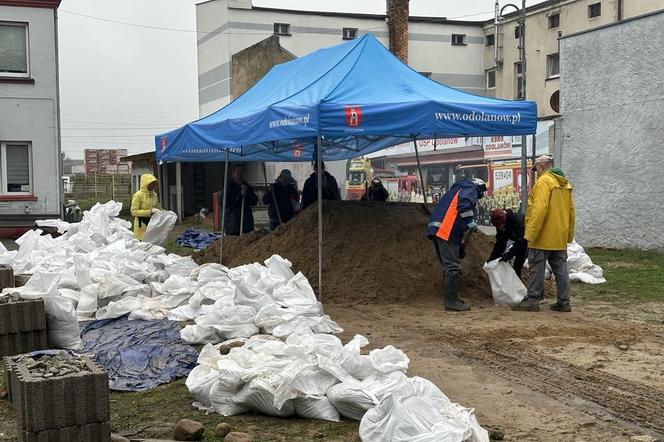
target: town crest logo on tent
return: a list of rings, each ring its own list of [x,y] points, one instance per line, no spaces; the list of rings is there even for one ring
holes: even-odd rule
[[[361,124],[362,116],[362,111],[360,106],[345,106],[344,111],[345,113],[346,125],[350,127],[356,127]]]
[[[160,142],[160,148],[162,154],[166,149],[167,145],[167,141],[166,137],[161,137]]]

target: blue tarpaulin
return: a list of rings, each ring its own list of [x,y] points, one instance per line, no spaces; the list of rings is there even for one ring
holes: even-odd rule
[[[334,46],[318,50],[308,55],[273,67],[257,84],[226,106],[211,115],[172,131],[155,137],[156,154],[159,161],[224,161],[228,149],[230,161],[310,161],[316,157],[316,138],[321,137],[322,160],[337,160],[353,158],[416,138],[502,135],[507,136],[535,134],[537,118],[536,103],[528,101],[510,101],[470,94],[430,80],[403,63],[392,54],[370,33],[360,38]]]
[[[213,242],[220,238],[221,235],[217,233],[197,230],[192,228],[188,228],[176,238],[176,244],[180,246],[193,248],[197,250],[203,250]]]
[[[182,343],[180,336],[181,325],[177,322],[165,320],[156,321],[128,320],[126,316],[120,318],[87,322],[81,325],[81,337],[84,342],[83,351],[95,353],[97,362],[108,371],[110,388],[113,390],[138,391],[148,390],[185,376],[195,367],[198,355],[194,347]]]

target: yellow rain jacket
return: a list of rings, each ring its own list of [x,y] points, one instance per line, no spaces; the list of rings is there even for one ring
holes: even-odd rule
[[[152,214],[152,209],[156,208],[160,208],[157,192],[148,190],[148,184],[158,181],[152,174],[145,174],[141,176],[139,190],[132,196],[131,205],[131,214],[134,218],[133,225],[135,238],[141,240],[144,234]]]
[[[525,237],[528,241],[528,246],[533,249],[550,250],[567,250],[567,244],[572,242],[575,225],[575,211],[572,193],[572,187],[560,169],[553,168],[546,171],[538,178],[531,191],[529,196],[526,216]]]

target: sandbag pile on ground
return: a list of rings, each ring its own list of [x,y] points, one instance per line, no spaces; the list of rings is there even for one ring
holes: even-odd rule
[[[291,272],[291,263],[275,255],[265,261],[265,266],[256,263],[229,269],[218,264],[208,264],[199,267],[191,258],[166,253],[162,247],[134,239],[129,222],[116,218],[123,205],[112,201],[105,204],[98,204],[85,214],[81,223],[71,224],[58,220],[43,221],[38,224],[56,228],[61,236],[54,238],[38,230],[30,231],[17,240],[19,251],[0,253],[0,260],[11,265],[16,273],[29,273],[33,275],[25,286],[6,290],[27,298],[45,298],[52,346],[75,349],[81,346],[77,320],[110,319],[128,315],[129,319],[156,320],[164,319],[197,321],[182,331],[182,338],[189,343],[219,342],[234,337],[249,337],[261,331],[285,337],[293,333],[320,333],[341,332],[339,326],[323,313],[311,287],[302,274]],[[169,225],[172,218],[166,211],[162,221]]]
[[[571,244],[568,244],[567,250],[568,256],[567,261],[567,265],[571,281],[578,281],[590,284],[599,284],[607,282],[603,275],[603,270],[600,266],[593,264],[592,260],[587,254],[582,246],[574,240]]]
[[[335,336],[328,334],[292,334],[283,341],[272,336],[258,335],[247,339],[242,347],[231,348],[227,355],[222,355],[218,350],[228,344],[206,345],[199,356],[198,365],[188,376],[186,384],[195,399],[194,406],[202,410],[213,411],[226,416],[240,414],[251,410],[272,416],[285,417],[295,415],[306,418],[338,421],[341,416],[360,421],[360,435],[363,441],[403,441],[416,436],[423,441],[488,441],[488,433],[478,425],[472,410],[453,403],[431,382],[418,377],[408,378],[406,373],[410,359],[401,351],[391,345],[362,355],[361,349],[369,343],[365,337],[358,335],[345,345]]]

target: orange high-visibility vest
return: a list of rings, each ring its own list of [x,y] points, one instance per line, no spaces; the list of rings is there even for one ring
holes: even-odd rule
[[[449,206],[438,230],[435,236],[448,242],[455,222],[458,214],[458,207],[459,191],[457,191],[452,200]]]

